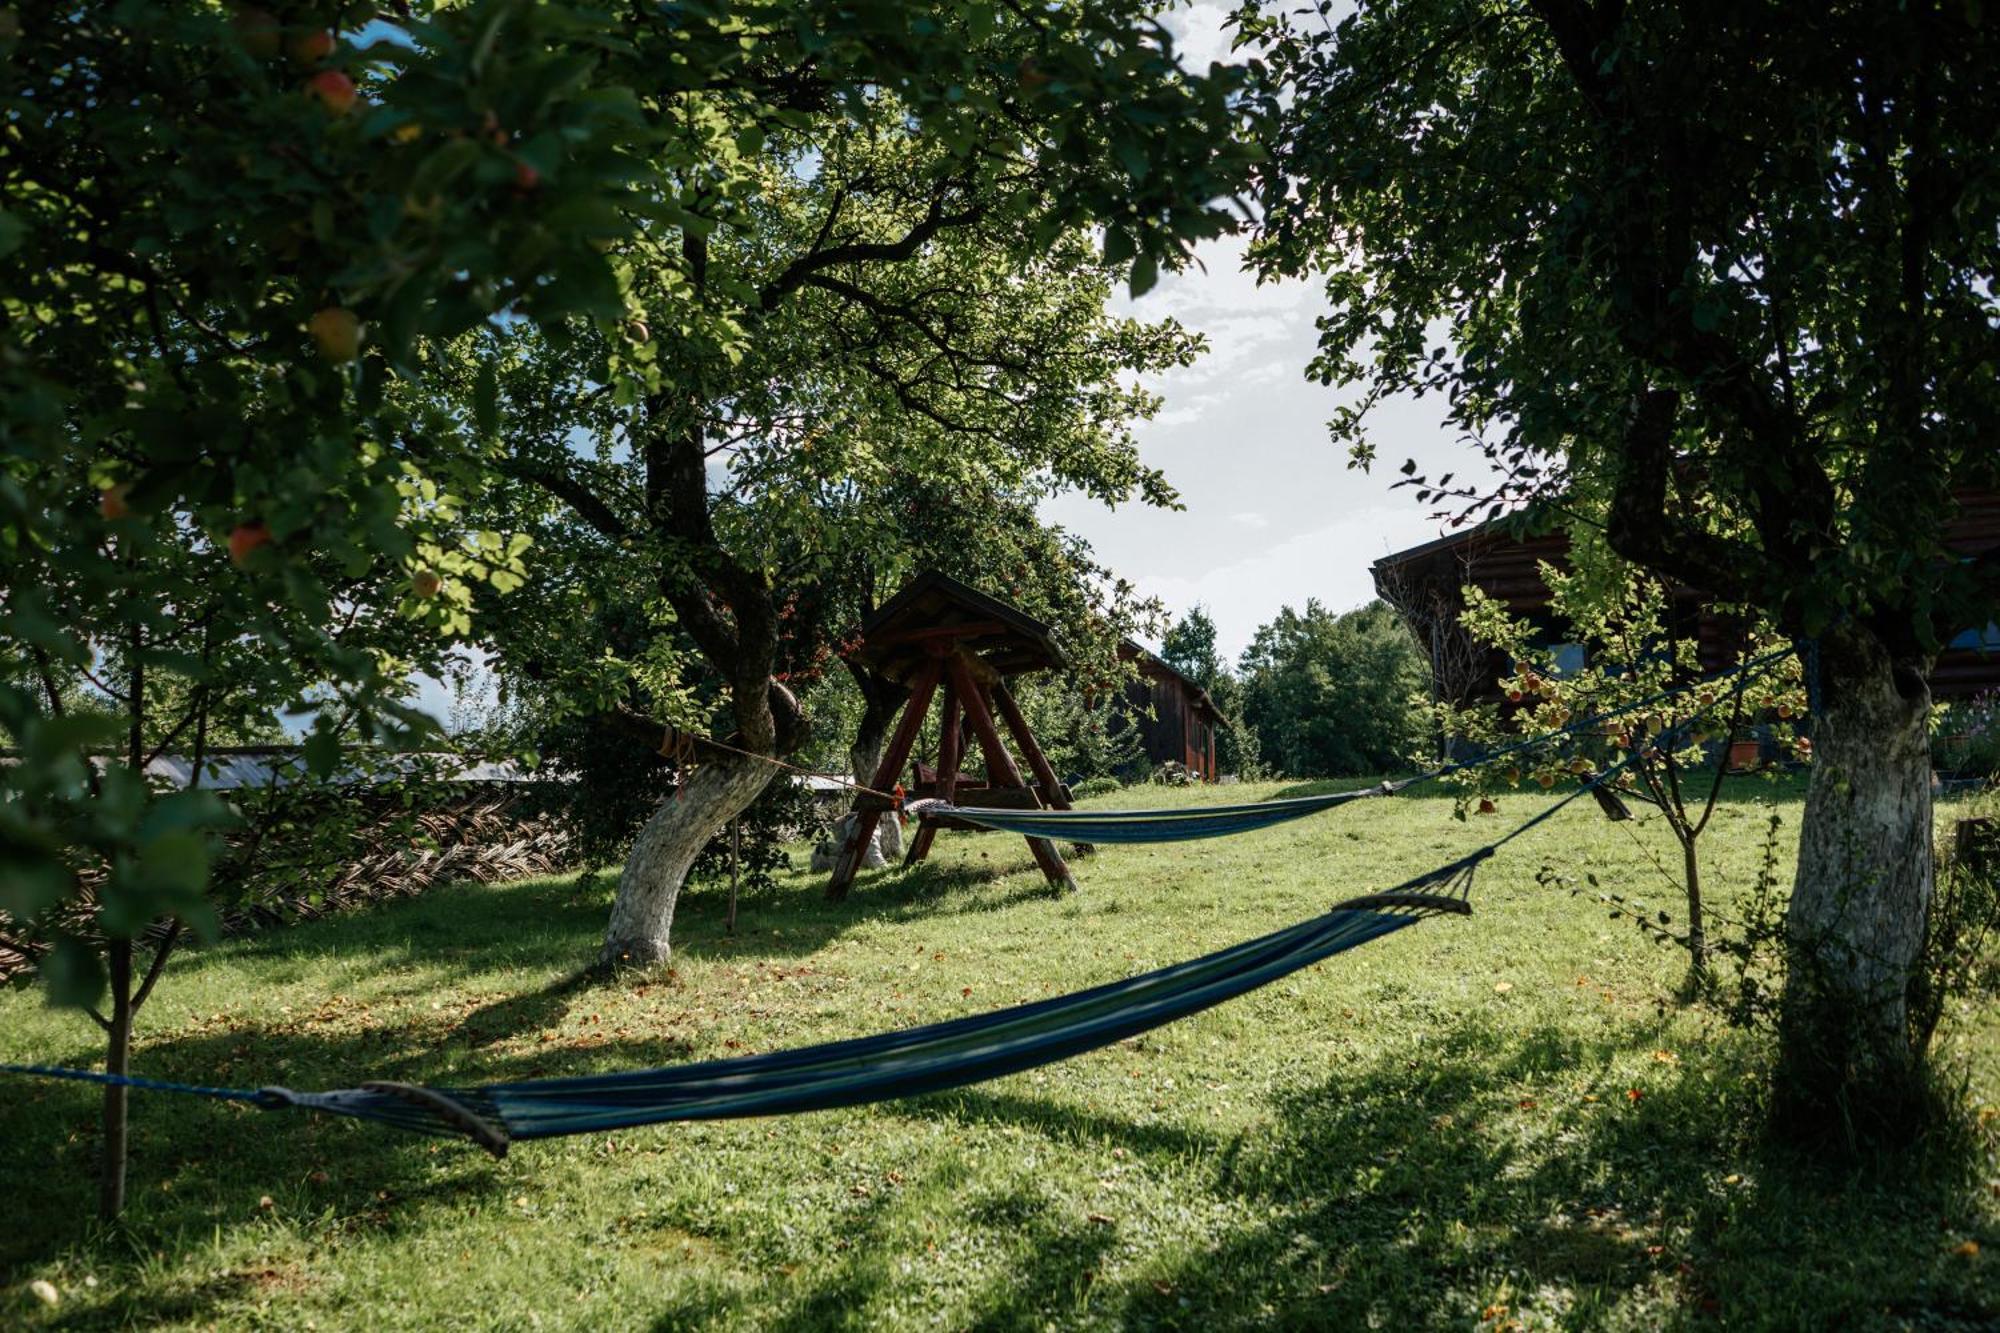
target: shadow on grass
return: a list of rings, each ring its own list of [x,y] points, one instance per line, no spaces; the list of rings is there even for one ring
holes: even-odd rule
[[[1661,1060],[1626,1074],[1659,1038],[1649,1023],[1586,1038],[1555,1027],[1519,1031],[1463,1015],[1384,1056],[1273,1096],[1250,1131],[1212,1131],[1193,1121],[1143,1121],[1073,1100],[982,1086],[889,1105],[890,1115],[1008,1128],[1065,1151],[1115,1145],[1140,1168],[1183,1182],[1200,1229],[1144,1233],[1152,1261],[1115,1279],[1100,1276],[1113,1253],[1129,1248],[1128,1220],[1099,1218],[1029,1184],[983,1181],[955,1158],[921,1204],[872,1207],[855,1217],[838,1255],[780,1291],[697,1286],[649,1315],[661,1329],[736,1318],[783,1330],[851,1326],[896,1297],[913,1206],[944,1227],[978,1235],[1005,1255],[1002,1273],[975,1293],[971,1327],[1016,1328],[1082,1318],[1114,1326],[1467,1327],[1498,1304],[1571,1326],[1596,1324],[1621,1303],[1644,1300],[1685,1322],[1773,1328],[1880,1322],[1967,1329],[1997,1326],[2000,1296],[1980,1263],[1952,1254],[1944,1230],[1979,1216],[1962,1163],[1908,1156],[1836,1177],[1759,1140],[1747,1056],[1725,1045],[1695,1068]],[[345,1121],[155,1100],[141,1104],[134,1178],[150,1191],[120,1245],[145,1253],[215,1229],[259,1226],[261,1195],[288,1216],[319,1216],[342,1233],[418,1234],[509,1188],[506,1175],[469,1150]],[[40,1088],[0,1105],[0,1179],[11,1181],[9,1212],[45,1220],[0,1236],[0,1269],[21,1272],[94,1235],[86,1223],[92,1097],[68,1088]],[[396,1033],[260,1036],[256,1054],[307,1086],[372,1075],[448,1082],[472,1043],[399,1048]],[[75,1310],[76,1326],[167,1318],[203,1323],[257,1285],[256,1272],[160,1288],[142,1269],[111,1309]],[[660,1060],[658,1044],[612,1042],[589,1050],[478,1055],[480,1078],[524,1078]],[[155,1049],[164,1071],[196,1071],[233,1058],[235,1033],[174,1039]]]
[[[1701,1068],[1651,1063],[1642,1081],[1620,1074],[1658,1038],[1648,1024],[1589,1041],[1555,1028],[1515,1032],[1463,1017],[1408,1051],[1273,1097],[1270,1123],[1239,1133],[1138,1121],[1051,1094],[1048,1099],[980,1088],[936,1095],[887,1107],[894,1115],[1003,1127],[1064,1148],[1121,1147],[1138,1166],[1186,1182],[1185,1215],[1205,1222],[1164,1237],[1138,1220],[1085,1216],[1033,1194],[972,1193],[940,1207],[939,1225],[982,1233],[1009,1252],[1005,1274],[978,1292],[971,1328],[1026,1328],[1079,1320],[1111,1327],[1496,1327],[1519,1315],[1567,1328],[1637,1324],[1772,1328],[1906,1326],[1973,1330],[2000,1327],[2000,1292],[1978,1260],[1953,1251],[1944,1230],[1980,1216],[1964,1161],[1918,1152],[1835,1175],[1762,1138],[1746,1053],[1723,1049]],[[751,1315],[760,1326],[793,1329],[851,1326],[888,1315],[889,1265],[900,1253],[893,1216],[878,1211],[850,1236],[854,1257],[783,1295],[790,1303],[746,1312],[739,1300],[676,1302],[654,1325],[664,1329]],[[1135,1243],[1130,1224],[1157,1260],[1104,1279],[1106,1257]]]
[[[1650,1299],[1681,1322],[1776,1328],[1880,1323],[1968,1329],[2000,1326],[2000,1298],[1984,1257],[1957,1257],[1945,1240],[1979,1218],[1961,1162],[1914,1155],[1835,1178],[1758,1139],[1753,1058],[1726,1042],[1689,1065],[1651,1060],[1657,1028],[1630,1023],[1587,1038],[1559,1028],[1512,1029],[1433,1005],[1420,1035],[1269,1098],[1253,1131],[1212,1130],[1197,1117],[1143,1121],[1074,1098],[983,1086],[890,1105],[884,1115],[1006,1127],[1064,1149],[1117,1145],[1142,1168],[1186,1184],[1186,1216],[1136,1235],[1129,1220],[1092,1218],[1030,1184],[997,1184],[957,1161],[922,1204],[943,1226],[978,1236],[1004,1256],[1001,1274],[974,1294],[971,1326],[1006,1329],[1085,1319],[1113,1326],[1473,1327],[1497,1304],[1576,1327],[1612,1321],[1612,1307]],[[97,1099],[82,1088],[21,1083],[0,1098],[0,1196],[8,1216],[38,1223],[0,1227],[0,1286],[75,1247],[141,1255],[185,1248],[189,1238],[262,1225],[264,1194],[284,1217],[318,1217],[342,1234],[422,1234],[510,1189],[506,1172],[472,1150],[348,1122],[155,1097],[136,1101],[134,1188],[147,1192],[122,1234],[105,1238],[89,1222]],[[476,1009],[451,1029],[188,1031],[145,1043],[143,1072],[200,1082],[246,1078],[318,1089],[368,1077],[439,1083],[500,1081],[661,1064],[687,1052],[659,1041],[613,1040],[588,1048],[505,1052],[496,1043],[555,1024],[592,983],[565,975]],[[602,923],[609,890],[545,881],[499,889],[464,887],[191,955],[191,967],[240,956],[278,964],[335,957],[358,969],[475,977],[587,954]],[[789,1330],[866,1324],[901,1297],[911,1206],[884,1198],[857,1215],[844,1247],[779,1291],[702,1285],[645,1314],[665,1329],[733,1319]],[[813,950],[861,920],[900,922],[987,910],[1046,893],[1017,839],[1005,859],[881,872],[837,906],[794,884],[744,904],[784,930],[755,935],[757,955]],[[195,1282],[140,1264],[112,1306],[63,1312],[75,1325],[210,1321],[267,1279],[248,1271]],[[724,955],[720,893],[684,899],[683,951]],[[1113,1255],[1146,1250],[1143,1268],[1102,1277]]]

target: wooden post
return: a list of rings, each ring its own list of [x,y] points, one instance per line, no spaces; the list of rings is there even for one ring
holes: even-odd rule
[[[911,694],[897,728],[881,758],[871,785],[880,790],[890,790],[896,784],[913,745],[942,674],[942,664],[934,661],[921,668],[912,683]],[[853,808],[854,820],[825,892],[829,900],[842,901],[858,871],[866,848],[884,811],[880,798],[864,793],[858,795]]]
[[[738,889],[738,873],[740,853],[740,820],[732,821],[731,830],[730,884],[730,891],[726,924],[726,933],[733,935],[736,922]]]
[[[961,712],[956,686],[946,682],[941,713],[941,728],[939,742],[939,759],[936,776],[939,797],[948,801],[954,800],[956,783],[962,760]],[[919,820],[919,827],[912,837],[906,852],[905,864],[914,864],[927,858],[937,832],[936,825]]]
[[[962,654],[954,653],[946,659],[947,672],[960,698],[968,720],[981,745],[986,759],[990,784],[1017,787],[1026,785],[1000,737],[982,691]],[[1057,887],[1074,889],[1075,885],[1062,858],[1048,839],[1027,838],[1031,851],[1049,881]]]

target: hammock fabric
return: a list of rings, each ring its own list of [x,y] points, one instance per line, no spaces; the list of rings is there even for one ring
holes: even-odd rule
[[[906,1030],[771,1053],[625,1073],[455,1088],[369,1082],[353,1089],[307,1094],[281,1088],[227,1089],[118,1078],[82,1071],[0,1066],[0,1070],[142,1086],[241,1101],[266,1109],[303,1108],[386,1123],[406,1130],[467,1137],[499,1156],[510,1142],[683,1120],[732,1118],[834,1108],[949,1089],[1038,1066],[1103,1046],[1221,1003],[1314,963],[1438,914],[1470,914],[1467,896],[1474,869],[1492,850],[1485,849],[1386,891],[1350,900],[1313,919],[1196,959],[1053,999]]]
[[[1002,809],[957,806],[941,801],[918,801],[907,804],[906,811],[914,816],[948,816],[990,829],[1032,837],[1063,839],[1089,844],[1148,843],[1202,839],[1252,831],[1323,811],[1352,801],[1392,795],[1417,779],[1384,783],[1375,787],[1285,800],[1193,808],[1116,811]]]

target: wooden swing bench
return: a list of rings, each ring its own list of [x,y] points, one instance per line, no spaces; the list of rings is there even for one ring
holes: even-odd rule
[[[873,673],[907,687],[909,695],[870,785],[881,792],[899,781],[934,701],[939,706],[938,761],[935,768],[917,767],[915,789],[906,799],[946,799],[956,804],[1006,809],[1071,809],[1070,792],[1057,776],[1005,682],[1027,671],[1058,669],[1066,664],[1047,626],[1017,609],[942,574],[921,574],[862,624],[852,658]],[[844,899],[879,821],[895,804],[881,795],[862,793],[853,802],[854,815],[826,891],[830,900]],[[950,816],[922,815],[906,855],[906,865],[926,859],[939,829],[971,830],[977,827]],[[1050,839],[1028,838],[1029,849],[1046,877],[1057,887],[1074,888],[1066,863]],[[983,754],[988,777],[981,783],[960,772],[967,728]],[[1004,726],[1035,780],[1027,782],[1000,733]]]

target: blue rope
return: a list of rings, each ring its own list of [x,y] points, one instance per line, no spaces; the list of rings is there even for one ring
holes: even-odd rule
[[[1817,636],[1794,640],[1793,648],[1800,660],[1807,695],[1808,715],[1815,724],[1822,716],[1821,667],[1820,642]]]
[[[263,1105],[271,1101],[276,1090],[231,1088],[182,1083],[130,1075],[122,1075],[70,1068],[27,1064],[0,1063],[0,1073],[59,1079],[153,1091],[162,1091]]]

